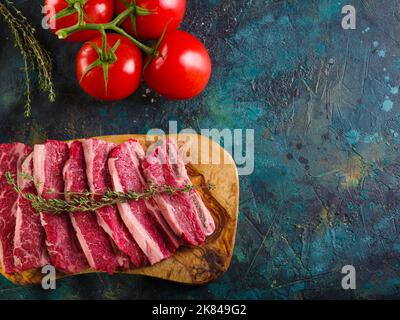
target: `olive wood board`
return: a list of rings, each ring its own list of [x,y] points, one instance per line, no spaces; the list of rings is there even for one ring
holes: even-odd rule
[[[183,246],[179,248],[174,256],[168,259],[151,266],[126,270],[120,273],[141,275],[163,279],[179,283],[194,285],[204,285],[219,278],[228,268],[232,257],[235,239],[238,216],[239,194],[239,184],[237,168],[234,161],[228,152],[215,142],[204,136],[192,134],[181,134],[171,137],[177,140],[179,146],[198,145],[186,153],[190,160],[186,166],[191,180],[194,185],[203,185],[210,183],[215,187],[211,190],[205,189],[198,190],[200,194],[216,223],[216,231],[208,237],[205,244],[199,247],[189,246]],[[43,275],[39,269],[31,270],[10,275],[4,274],[0,267],[0,273],[15,284],[26,285],[41,283]],[[119,144],[131,139],[137,139],[146,151],[149,145],[157,140],[159,136],[128,134],[130,135],[118,135],[95,137],[103,140]],[[92,268],[81,273],[72,275],[57,272],[57,278],[95,272]],[[212,159],[217,154],[221,160],[219,164],[210,164]]]

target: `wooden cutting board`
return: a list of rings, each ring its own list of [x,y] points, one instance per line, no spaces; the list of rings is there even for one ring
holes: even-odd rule
[[[237,169],[232,157],[219,145],[206,137],[192,134],[179,135],[170,137],[177,140],[180,146],[190,144],[199,148],[193,148],[187,154],[190,160],[186,167],[193,184],[198,185],[209,183],[215,185],[215,189],[199,191],[203,200],[215,219],[216,225],[216,231],[209,237],[204,245],[200,247],[181,247],[172,258],[148,267],[127,270],[122,273],[149,276],[185,284],[198,285],[206,284],[220,277],[229,268],[234,246],[238,214],[239,192],[239,185]],[[33,270],[11,275],[5,275],[0,268],[0,273],[14,283],[24,285],[41,283],[42,275],[40,270]],[[119,144],[131,139],[138,139],[145,149],[153,142],[157,140],[157,136],[135,135],[116,135],[98,137],[96,138]],[[210,164],[213,156],[221,159],[220,164]],[[63,273],[58,273],[57,278],[71,276]],[[82,273],[91,273],[96,271],[90,269]]]

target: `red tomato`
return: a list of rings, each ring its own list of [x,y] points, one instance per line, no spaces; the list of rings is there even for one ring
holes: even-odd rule
[[[114,10],[114,0],[87,0],[83,7],[83,9],[87,17],[84,18],[85,22],[92,23],[106,23],[112,21]],[[45,0],[46,12],[48,14],[49,22],[53,20],[55,15],[65,9],[69,6],[66,0]],[[49,26],[54,33],[61,29],[72,26],[77,24],[78,20],[78,14],[74,12],[74,14],[63,17],[54,21],[54,26]],[[80,42],[87,41],[99,35],[98,31],[79,31],[69,36],[66,40]]]
[[[136,16],[136,29],[137,33],[135,34],[132,24],[132,20],[129,16],[122,25],[125,30],[136,37],[143,39],[157,39],[161,36],[166,25],[168,24],[168,31],[176,30],[179,26],[183,19],[186,7],[186,0],[136,0],[136,6],[155,12],[145,16]],[[116,0],[116,13],[119,14],[125,10],[126,8],[122,0]],[[130,4],[133,0],[123,0]]]
[[[212,68],[210,58],[206,48],[195,36],[183,31],[178,30],[166,33],[158,49],[160,56],[154,58],[144,71],[144,81],[155,91],[165,97],[172,99],[189,99],[199,94],[206,86],[209,80]]]
[[[115,34],[107,34],[107,52],[109,52],[120,39],[120,43],[115,53],[116,61],[108,63],[108,75],[107,90],[102,65],[97,66],[92,69],[83,76],[88,67],[100,58],[93,46],[93,44],[97,45],[98,49],[102,47],[102,37],[100,36],[84,44],[77,56],[77,77],[81,87],[90,95],[101,100],[118,100],[126,98],[136,91],[140,83],[142,68],[142,55],[138,48],[128,39],[122,36]]]

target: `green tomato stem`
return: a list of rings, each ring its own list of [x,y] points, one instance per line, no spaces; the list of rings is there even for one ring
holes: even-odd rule
[[[101,56],[99,58],[103,61],[105,61],[107,57],[107,38],[106,33],[104,28],[102,28],[101,27],[100,32],[102,36],[102,45]]]
[[[123,29],[117,26],[113,26],[113,27],[108,28],[124,36],[134,43],[137,46],[148,55],[150,55],[150,56],[154,54],[154,49],[150,47],[145,45],[133,37],[129,34]]]
[[[110,24],[112,24],[116,26],[120,25],[128,16],[136,11],[136,9],[134,6],[130,6],[132,7],[129,7],[117,16]]]
[[[82,6],[82,4],[78,2],[75,2],[73,6],[76,11],[77,11],[78,15],[78,25],[81,26],[85,24],[84,19],[84,14]]]

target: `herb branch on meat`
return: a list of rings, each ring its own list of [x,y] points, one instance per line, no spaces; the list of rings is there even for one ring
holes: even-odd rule
[[[69,201],[62,199],[45,199],[40,195],[23,192],[19,186],[18,186],[14,177],[10,172],[6,172],[5,177],[8,183],[16,193],[20,194],[23,198],[31,202],[34,209],[38,212],[49,212],[57,214],[65,212],[93,212],[103,207],[115,205],[119,203],[125,203],[129,201],[138,201],[144,199],[149,199],[161,194],[171,194],[186,193],[198,189],[206,189],[211,190],[215,187],[211,184],[201,186],[197,186],[189,184],[182,187],[174,187],[169,185],[157,186],[150,182],[148,183],[148,187],[142,192],[131,191],[125,192],[117,192],[110,190],[106,191],[104,195],[96,195],[89,192],[77,193],[68,192],[66,195]]]
[[[13,5],[11,1],[7,1],[4,3],[0,1],[0,15],[9,27],[10,30],[14,38],[15,46],[19,49],[22,56],[24,66],[23,70],[25,75],[25,109],[24,113],[25,117],[30,117],[31,113],[31,83],[30,72],[35,70],[38,74],[38,81],[39,89],[48,93],[48,97],[51,102],[54,102],[56,97],[52,80],[52,62],[48,53],[42,48],[35,35],[36,30],[24,15]]]

